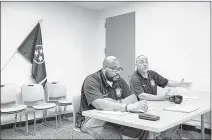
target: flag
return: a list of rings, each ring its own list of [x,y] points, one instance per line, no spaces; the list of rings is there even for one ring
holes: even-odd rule
[[[25,39],[22,43],[18,48],[18,51],[28,60],[29,60],[32,65],[32,78],[37,82],[35,83],[42,84],[43,86],[45,85],[47,81],[47,77],[45,63],[43,50],[42,41],[41,30],[39,22],[35,27]]]

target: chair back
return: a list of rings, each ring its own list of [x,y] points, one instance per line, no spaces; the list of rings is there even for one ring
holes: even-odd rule
[[[66,98],[67,95],[66,90],[66,86],[60,82],[47,82],[45,86],[46,91],[47,95],[47,100],[55,99],[60,98]]]
[[[4,85],[1,85],[1,103],[2,105],[7,104],[12,104],[10,103],[15,104],[16,102],[16,93],[17,95],[16,91],[16,87],[12,84],[8,84]]]
[[[76,95],[72,97],[72,101],[73,111],[74,127],[75,129],[79,129],[76,127],[76,116],[80,108],[81,99],[81,95]]]
[[[43,87],[41,84],[31,84],[29,85],[22,85],[21,87],[21,91],[22,99],[24,104],[29,103],[41,101],[44,101],[44,97],[45,95]]]

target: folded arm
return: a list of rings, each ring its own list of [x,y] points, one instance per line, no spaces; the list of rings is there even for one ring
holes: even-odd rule
[[[96,109],[103,110],[112,110],[121,111],[125,111],[125,108],[126,104],[117,102],[116,103],[114,99],[114,102],[112,98],[112,100],[105,99],[104,98],[100,99],[97,99],[92,102],[92,104]]]

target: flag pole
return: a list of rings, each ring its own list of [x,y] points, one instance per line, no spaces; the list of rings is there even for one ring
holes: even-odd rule
[[[18,47],[13,54],[9,59],[2,69],[1,68],[1,73],[5,68],[15,55],[18,51]],[[42,17],[38,22],[39,23],[41,23],[43,21]],[[34,28],[33,29],[35,28],[37,24],[36,24]]]

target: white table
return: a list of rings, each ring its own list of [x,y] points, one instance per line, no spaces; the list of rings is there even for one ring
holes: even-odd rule
[[[105,121],[122,125],[129,126],[135,128],[146,130],[153,132],[157,132],[155,133],[161,132],[178,125],[183,123],[193,118],[201,115],[201,131],[202,139],[204,139],[204,114],[210,111],[210,92],[198,91],[189,91],[185,93],[182,93],[187,96],[197,96],[200,98],[194,99],[185,100],[180,104],[183,105],[190,105],[199,107],[199,109],[190,113],[175,112],[162,110],[165,108],[176,104],[172,103],[174,102],[164,101],[148,101],[148,105],[154,108],[154,110],[149,111],[146,113],[160,116],[160,120],[156,121],[152,121],[144,120],[138,118],[138,114],[133,113],[129,113],[121,116],[108,114],[99,113],[94,110],[83,111],[81,115]]]

